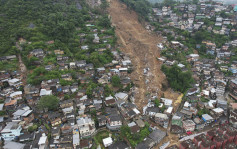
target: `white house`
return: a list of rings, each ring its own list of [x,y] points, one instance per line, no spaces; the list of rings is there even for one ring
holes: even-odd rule
[[[48,140],[46,135],[47,134],[43,133],[39,140],[38,145],[39,145],[39,149],[46,149],[48,144]]]
[[[121,92],[117,93],[116,92],[115,96],[117,100],[122,100],[126,101],[128,98],[128,94]]]
[[[40,92],[40,96],[43,96],[52,95],[52,90],[41,89]]]
[[[105,147],[107,147],[111,145],[112,145],[113,142],[111,137],[109,137],[104,139],[103,138],[103,143]]]
[[[165,98],[161,98],[161,100],[164,104],[166,107],[172,106],[172,100],[170,99]]]
[[[10,94],[10,96],[11,98],[16,100],[21,99],[22,99],[22,91],[17,91]]]
[[[8,80],[9,85],[12,86],[16,87],[18,89],[22,84],[22,83],[19,79],[15,78],[14,79]]]
[[[95,130],[95,124],[93,120],[89,117],[81,117],[77,119],[77,123],[79,130],[81,138],[82,137],[86,137],[91,135],[95,132],[96,128]]]
[[[9,122],[1,132],[1,134],[2,138],[6,141],[7,140],[13,140],[17,137],[20,136],[20,133],[22,129],[21,125],[17,125],[19,124],[16,122]]]
[[[76,146],[80,145],[80,137],[79,133],[78,126],[74,125],[73,136],[73,145],[75,149],[76,147]]]

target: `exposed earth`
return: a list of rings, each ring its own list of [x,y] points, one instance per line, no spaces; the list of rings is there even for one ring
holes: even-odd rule
[[[116,34],[118,38],[118,45],[121,51],[122,51],[130,57],[132,62],[134,66],[134,70],[130,76],[133,81],[137,87],[135,93],[135,103],[140,110],[147,104],[148,100],[151,96],[165,97],[166,98],[172,99],[175,101],[180,94],[176,93],[169,88],[164,90],[162,88],[162,84],[166,84],[164,85],[167,86],[166,78],[162,71],[160,70],[161,64],[157,59],[157,57],[160,57],[160,51],[156,44],[162,42],[162,37],[146,30],[144,26],[138,21],[138,17],[136,13],[128,8],[122,3],[118,0],[111,0],[110,3],[109,13],[112,21],[112,25],[116,27]],[[148,70],[146,74],[144,74],[144,69]]]

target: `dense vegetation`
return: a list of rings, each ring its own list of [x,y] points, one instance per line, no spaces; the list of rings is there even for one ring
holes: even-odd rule
[[[48,108],[48,110],[56,110],[58,108],[59,104],[59,99],[55,96],[49,95],[51,96],[45,96],[41,97],[40,101],[39,99],[38,107],[41,109]]]
[[[1,54],[14,54],[16,49],[15,47],[15,42],[18,38],[23,37],[27,39],[32,39],[36,41],[41,39],[42,40],[53,39],[51,38],[57,39],[61,41],[68,41],[72,33],[75,29],[75,26],[81,24],[80,22],[84,21],[87,17],[82,17],[82,13],[70,13],[72,12],[76,12],[80,11],[76,8],[75,1],[71,0],[67,1],[68,6],[61,2],[63,1],[59,1],[43,0],[45,1],[29,0],[26,1],[22,0],[11,0],[7,1],[1,1],[1,7],[0,12],[1,16],[0,20],[1,24],[1,29],[0,27],[1,32],[0,39],[1,43],[0,50]],[[72,4],[75,4],[74,8]],[[33,37],[37,35],[34,39]]]
[[[149,129],[149,125],[147,122],[144,128],[141,128],[140,132],[138,133],[136,133],[132,134],[131,131],[130,127],[126,126],[122,126],[120,130],[121,132],[121,137],[123,138],[127,137],[126,138],[130,143],[132,146],[133,147],[134,147],[139,143],[143,141],[145,137],[147,137],[150,133]]]
[[[96,28],[100,34],[102,29],[107,29],[99,36],[109,35],[115,38],[114,29],[110,27],[110,21],[103,9],[93,9],[89,8],[84,0],[80,1],[81,8],[78,8],[78,1],[72,0],[65,1],[61,0],[56,1],[48,0],[41,1],[35,0],[28,1],[18,0],[15,1],[11,0],[8,1],[1,1],[0,19],[1,25],[0,32],[1,30],[0,39],[1,43],[0,50],[0,55],[5,55],[16,54],[17,50],[15,43],[21,38],[25,39],[26,42],[22,42],[21,45],[23,49],[21,52],[24,62],[29,69],[34,69],[36,66],[32,66],[32,62],[37,61],[37,57],[27,57],[30,51],[40,48],[49,51],[57,49],[64,50],[66,56],[74,57],[78,60],[85,60],[90,63],[92,63],[97,67],[109,62],[112,60],[112,55],[110,51],[106,51],[102,54],[100,54],[94,49],[105,47],[106,44],[110,43],[114,46],[116,39],[114,38],[108,39],[107,43],[94,45],[92,42],[94,37],[92,33],[86,35],[84,44],[89,45],[89,50],[85,51],[80,49],[82,45],[79,34],[84,33],[89,33],[91,29]],[[50,63],[54,63],[56,58],[52,55],[44,57],[44,64]],[[100,15],[99,19],[94,19],[90,12]],[[90,21],[95,26],[90,28],[86,26],[87,21]],[[107,3],[103,0],[102,8],[106,7]],[[48,44],[47,41],[54,41],[54,44]],[[89,52],[89,56],[87,52]]]
[[[123,2],[130,8],[137,12],[140,16],[145,16],[145,17],[149,14],[151,6],[151,4],[146,0],[120,0]]]
[[[190,84],[194,82],[193,77],[192,79],[192,75],[190,71],[184,72],[182,72],[181,68],[180,68],[176,65],[171,66],[173,67],[168,67],[164,65],[162,65],[162,70],[165,74],[167,78],[169,84],[171,88],[172,88],[177,91],[184,92],[190,87]]]

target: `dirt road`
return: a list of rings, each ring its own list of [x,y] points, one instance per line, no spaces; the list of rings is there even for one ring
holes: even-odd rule
[[[116,27],[116,33],[118,40],[119,48],[126,54],[130,57],[134,66],[134,70],[131,75],[131,78],[137,86],[135,98],[135,102],[140,110],[141,110],[144,105],[147,104],[148,95],[158,95],[158,97],[164,96],[164,97],[176,100],[178,96],[178,94],[169,89],[162,91],[162,83],[167,84],[165,76],[160,69],[161,65],[162,64],[157,61],[156,57],[159,57],[159,50],[157,44],[162,41],[162,37],[161,37],[149,32],[139,23],[137,14],[133,11],[127,9],[126,5],[122,4],[119,0],[111,0],[110,3],[109,13],[112,21],[112,25]],[[144,75],[144,69],[149,69],[146,75]]]
[[[19,63],[19,67],[21,72],[23,85],[25,86],[27,83],[27,78],[26,80],[27,76],[27,69],[25,65],[22,60],[21,54],[19,54],[17,55]],[[20,43],[16,42],[16,46],[19,51],[23,50],[22,49],[22,47],[18,44]]]

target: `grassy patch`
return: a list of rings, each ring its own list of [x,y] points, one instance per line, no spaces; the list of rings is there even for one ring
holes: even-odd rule
[[[94,136],[93,140],[94,139],[96,146],[97,147],[99,145],[103,146],[103,144],[102,140],[110,136],[108,135],[110,134],[109,131],[105,130],[104,130],[99,132]]]
[[[12,61],[0,62],[0,70],[7,70],[5,71],[11,70],[12,71],[17,69],[18,68],[17,61],[18,60],[14,60]]]

